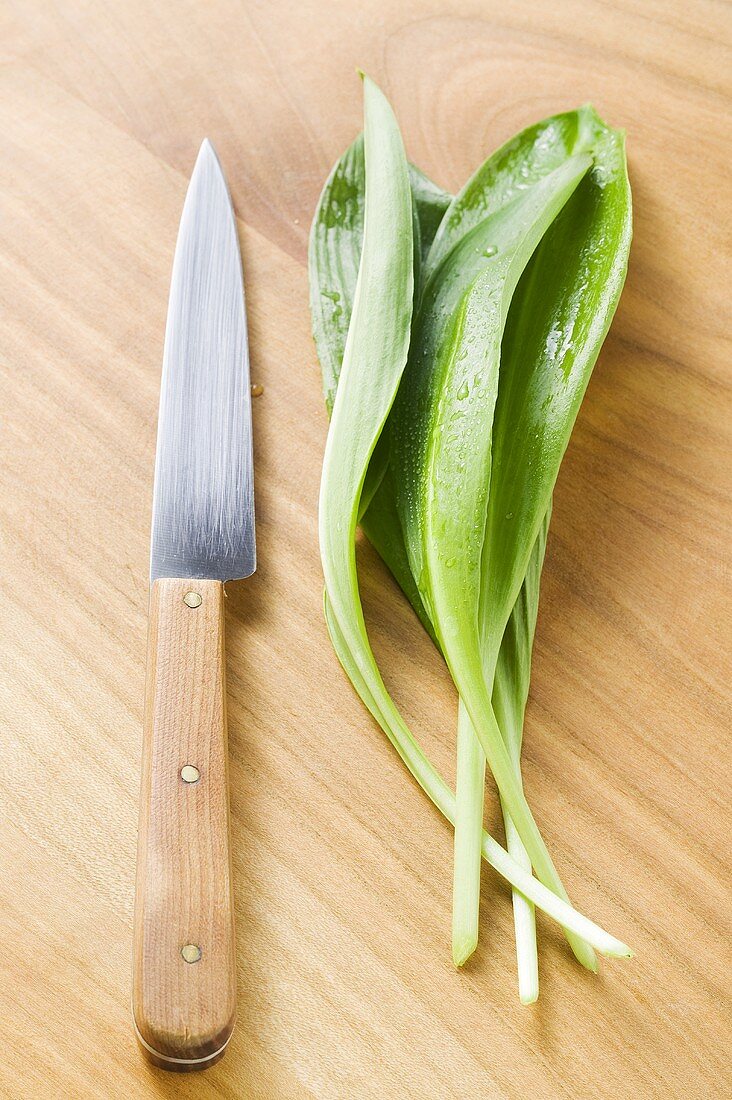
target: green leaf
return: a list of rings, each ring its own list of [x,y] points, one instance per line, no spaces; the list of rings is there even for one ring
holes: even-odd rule
[[[502,796],[542,882],[559,892],[561,883],[527,803],[490,705],[490,688],[484,680],[478,612],[481,576],[481,559],[490,476],[492,419],[497,393],[501,338],[511,297],[525,265],[543,235],[589,168],[588,156],[573,157],[467,233],[447,255],[426,285],[410,353],[410,362],[397,398],[392,425],[392,465],[397,485],[397,502],[412,572],[462,699],[466,706]]]
[[[368,643],[359,594],[355,558],[355,534],[362,491],[369,463],[394,399],[408,354],[413,296],[413,235],[411,194],[407,164],[400,132],[387,100],[371,80],[364,77],[364,153],[366,176],[362,251],[341,368],[335,375],[337,385],[323,463],[319,513],[320,548],[327,594],[334,617],[350,649],[370,672],[378,674]],[[334,359],[330,359],[328,379],[332,378]]]
[[[332,168],[320,197],[311,228],[308,253],[312,330],[321,367],[324,396],[328,413],[331,413],[341,367],[352,309],[362,248],[365,196],[364,140],[361,132]],[[425,257],[452,196],[443,191],[415,166],[408,166],[413,208],[419,227],[419,254]]]
[[[373,494],[360,522],[363,531],[389,569],[414,609],[424,628],[439,649],[439,644],[411,573],[396,505],[396,499],[391,470],[387,467],[378,490]]]
[[[590,151],[597,136],[604,128],[591,106],[548,118],[522,131],[493,154],[474,174],[451,203],[436,234],[433,246],[424,264],[424,276],[431,274],[454,247],[490,214],[513,202],[520,194],[575,155]],[[480,870],[477,856],[482,828],[485,766],[482,754],[471,737],[475,735],[468,714],[461,701],[457,737],[458,811],[455,838],[453,930],[453,957],[458,965],[467,960],[477,941],[478,912],[480,895]],[[538,980],[526,979],[526,975],[535,969],[536,947],[532,921],[517,911],[517,952],[523,997],[531,998],[530,987],[538,988]],[[595,964],[593,955],[575,943],[579,960],[593,969]],[[510,819],[507,826],[512,838],[515,853],[523,852]],[[485,657],[487,685],[492,677],[494,653]],[[516,770],[520,779],[520,765],[517,761]]]
[[[495,650],[495,639],[501,637],[526,571],[528,559],[549,504],[560,465],[588,381],[613,316],[624,283],[631,237],[631,201],[622,133],[605,129],[598,137],[591,168],[538,247],[518,287],[511,308],[502,349],[501,385],[493,433],[494,459],[482,565],[481,602],[482,631],[487,648]]]
[[[574,220],[574,212],[581,206],[578,196],[589,191],[595,178],[622,180],[626,192],[629,230],[629,195],[622,156],[618,156],[618,147],[622,148],[622,137],[608,130],[590,106],[570,115],[557,116],[527,130],[492,156],[458,195],[446,215],[426,264],[427,270],[485,219],[485,211],[514,201],[516,193],[567,156],[589,151],[596,161],[592,173],[582,183],[564,210],[559,223],[569,227],[575,254],[597,250],[597,242],[608,229],[607,218],[600,217],[593,230],[587,218]],[[473,768],[475,781],[464,780],[464,788],[472,804],[459,810],[456,834],[456,876],[458,859],[473,865],[482,816],[482,799],[477,796],[480,762],[464,730],[471,725],[462,711],[458,744],[458,776],[469,777]],[[486,685],[491,682],[498,643],[521,584],[536,531],[535,525],[522,542],[520,554],[511,558],[514,569],[501,606],[481,604],[481,637]],[[570,290],[560,276],[568,257],[555,254],[542,270],[542,290],[557,293],[559,301],[578,303],[585,289],[581,281]],[[497,414],[499,418],[508,377],[515,400],[513,409],[526,408],[517,370],[507,360],[506,350],[517,311],[513,305],[502,350],[501,387]],[[525,330],[511,342],[517,359],[527,363],[525,332],[534,328],[538,304],[533,300],[523,308]],[[524,445],[525,434],[516,431],[516,423],[508,414],[503,421],[506,430],[497,442],[510,441],[514,455],[532,450]],[[505,524],[514,518],[510,503],[501,510],[494,492],[500,452],[494,439],[494,467],[491,494],[492,514]],[[513,457],[506,463],[507,477],[503,482],[518,499],[532,482],[532,461],[529,457],[526,480],[521,484],[514,478]],[[610,233],[607,252],[624,272],[629,239]],[[612,300],[613,276],[607,277],[596,268],[587,278],[597,277],[609,289],[612,302],[608,322],[618,294]],[[590,337],[585,348],[590,370],[600,344]],[[529,273],[521,279],[516,301],[523,301]],[[578,944],[581,960],[592,967],[595,961]],[[532,515],[534,525],[544,522],[541,506]],[[544,510],[551,494],[553,480],[544,492]],[[484,550],[483,573],[487,578],[489,555]],[[507,821],[507,830],[516,840],[512,821]],[[478,887],[474,882],[472,893],[477,907]],[[565,444],[574,416],[566,424]],[[553,329],[555,337],[561,326],[552,321]],[[471,760],[470,765],[460,758],[462,753]],[[554,240],[553,226],[547,240]],[[541,244],[540,251],[550,246]]]
[[[363,145],[363,134],[359,135],[334,166],[323,189],[312,223],[309,242],[310,303],[313,334],[320,363],[324,397],[328,413],[332,413],[352,311],[362,247],[365,193]]]
[[[523,719],[529,692],[533,643],[537,619],[541,578],[551,513],[550,503],[532,551],[524,580],[502,638],[493,681],[492,701],[494,711],[510,753],[517,763],[520,757],[523,733]]]
[[[485,679],[489,683],[496,658],[497,638],[503,646],[504,628],[516,612],[515,605],[537,536],[541,532],[560,465],[580,403],[622,290],[631,238],[631,199],[625,162],[623,134],[606,129],[591,109],[585,109],[584,137],[593,132],[593,166],[541,242],[519,284],[511,306],[502,347],[501,379],[493,433],[493,466],[481,575],[480,627]],[[503,806],[512,854],[521,859],[514,823]],[[580,958],[588,966],[591,958]]]
[[[414,207],[418,215],[419,227],[420,251],[422,262],[424,262],[445,214],[452,200],[451,196],[436,185],[417,167],[410,164],[410,181]]]
[[[309,271],[312,329],[321,368],[324,395],[327,409],[331,413],[336,392],[351,314],[362,248],[365,195],[364,134],[359,134],[334,165],[321,194],[312,225],[309,244]],[[389,568],[432,639],[436,639],[410,571],[396,508],[392,481],[387,474],[389,446],[388,430],[381,435],[368,471],[360,504],[359,522],[367,537]],[[452,198],[415,166],[408,165],[413,213],[418,227],[419,249],[415,246],[415,267],[417,272]]]

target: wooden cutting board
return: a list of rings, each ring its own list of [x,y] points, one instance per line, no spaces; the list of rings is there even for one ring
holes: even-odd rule
[[[487,3],[483,0],[348,0],[341,2],[96,3],[5,3],[0,36],[0,293],[2,581],[2,934],[0,1094],[9,1098],[255,1097],[278,1098],[705,1098],[729,1096],[729,896],[725,883],[730,604],[729,126],[730,8],[710,0]],[[579,970],[554,924],[540,920],[541,1001],[529,1010],[517,1002],[509,891],[485,869],[480,950],[462,974],[450,965],[451,836],[355,697],[333,657],[322,622],[315,506],[326,423],[309,325],[305,260],[309,219],[328,168],[360,126],[359,64],[391,95],[412,159],[452,190],[502,141],[538,117],[591,100],[611,123],[626,128],[637,218],[630,273],[615,325],[602,354],[559,478],[543,588],[524,763],[530,800],[577,905],[636,948],[635,960],[604,965],[598,978]],[[143,1064],[130,1029],[131,924],[145,649],[150,504],[160,367],[171,260],[187,178],[204,135],[216,142],[238,208],[249,301],[253,379],[265,389],[254,405],[260,569],[250,582],[230,587],[227,616],[231,770],[238,932],[239,1024],[226,1059],[204,1076],[170,1077]],[[363,548],[362,581],[374,645],[403,711],[439,765],[452,775],[456,697],[442,665],[374,555]]]

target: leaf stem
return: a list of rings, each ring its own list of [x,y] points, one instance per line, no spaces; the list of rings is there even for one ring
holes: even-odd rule
[[[541,882],[565,901],[569,899],[525,797],[522,785],[497,722],[483,678],[483,670],[479,655],[477,640],[473,647],[466,647],[467,652],[461,653],[458,668],[453,664],[450,670],[470,715],[472,722],[501,795]],[[571,932],[568,937],[571,948],[580,962],[589,969],[596,970],[597,966],[591,947]],[[450,664],[450,654],[446,646],[446,658]]]
[[[537,948],[535,910],[534,904],[514,888],[512,894],[518,977],[519,997],[522,1004],[532,1004],[538,999],[539,991],[538,957]],[[527,852],[502,801],[502,807],[508,852],[518,865],[531,874],[531,862]]]
[[[454,839],[453,901],[452,918],[452,957],[456,967],[462,966],[473,953],[477,945],[480,901],[481,851],[486,759],[475,733],[467,711],[461,699],[459,706],[457,736],[456,804]]]
[[[380,676],[367,640],[359,639],[359,655],[352,653],[325,593],[325,616],[332,643],[343,668],[360,697],[391,742],[412,775],[445,818],[454,826],[456,813],[455,794],[428,758],[400,715]],[[483,858],[516,889],[561,925],[567,933],[583,938],[604,956],[632,958],[631,949],[573,908],[570,903],[537,880],[530,872],[520,866],[498,842],[483,829],[481,847]]]

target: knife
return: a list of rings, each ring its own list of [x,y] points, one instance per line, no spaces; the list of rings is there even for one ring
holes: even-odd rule
[[[151,582],[134,931],[133,1014],[136,1034],[145,1054],[159,1067],[176,1070],[201,1069],[213,1064],[223,1053],[232,1033],[236,1012],[235,936],[229,825],[224,632],[224,581],[249,577],[256,568],[249,360],[242,269],[234,212],[223,172],[210,141],[203,141],[187,191],[174,258],[164,349],[154,486],[151,550]]]

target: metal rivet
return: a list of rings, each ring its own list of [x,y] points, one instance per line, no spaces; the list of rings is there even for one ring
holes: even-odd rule
[[[181,949],[181,955],[186,962],[190,964],[196,963],[201,959],[202,953],[201,949],[198,945],[192,944],[186,944]]]
[[[251,385],[251,397],[256,398],[262,395],[264,391],[264,388],[261,384],[255,383]]]
[[[198,592],[190,591],[183,596],[183,602],[190,608],[196,608],[200,606],[202,602],[202,597]]]
[[[197,767],[188,764],[182,767],[180,774],[183,781],[189,784],[197,783],[200,778],[200,772]]]

